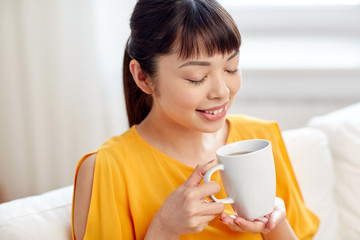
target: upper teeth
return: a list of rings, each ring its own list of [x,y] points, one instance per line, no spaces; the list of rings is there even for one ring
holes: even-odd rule
[[[217,110],[203,111],[206,113],[215,115],[221,113],[223,110],[223,108]]]

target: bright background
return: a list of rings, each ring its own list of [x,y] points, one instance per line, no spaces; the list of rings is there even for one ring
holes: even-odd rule
[[[95,150],[103,141],[126,130],[127,126],[121,81],[122,61],[125,42],[129,34],[129,19],[135,0],[0,0],[0,202],[39,193],[72,184],[76,164],[85,153]],[[221,0],[237,22],[243,38],[243,43],[240,51],[244,82],[231,112],[248,114],[279,122],[282,129],[301,127],[313,116],[329,112],[360,100],[360,1],[309,1],[262,1],[247,1]]]

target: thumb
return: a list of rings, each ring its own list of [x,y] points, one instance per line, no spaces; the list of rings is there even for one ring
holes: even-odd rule
[[[212,160],[204,164],[198,164],[192,173],[190,177],[186,180],[185,185],[192,186],[196,186],[200,184],[206,172],[214,165],[215,161],[216,160]]]

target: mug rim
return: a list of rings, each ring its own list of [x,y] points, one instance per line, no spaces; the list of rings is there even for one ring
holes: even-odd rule
[[[258,152],[265,149],[272,144],[271,143],[269,140],[263,139],[250,139],[246,140],[242,140],[238,141],[228,144],[222,146],[218,149],[216,151],[216,155],[223,157],[229,158],[233,158],[241,156],[250,155]],[[252,142],[256,142],[264,145],[256,146],[255,145],[255,150],[250,150],[250,152],[239,155],[228,156],[230,155],[227,155],[234,152],[228,150],[234,147],[234,145],[242,145],[251,144]]]

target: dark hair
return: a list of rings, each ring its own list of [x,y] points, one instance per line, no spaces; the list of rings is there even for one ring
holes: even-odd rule
[[[239,49],[241,42],[240,34],[236,25],[233,19],[223,7],[214,0],[139,0],[136,5],[132,14],[130,21],[131,34],[127,42],[124,56],[123,67],[123,79],[125,98],[129,125],[138,124],[147,116],[150,111],[152,104],[152,96],[145,93],[137,86],[129,70],[129,64],[132,58],[138,61],[145,75],[155,81],[157,72],[157,60],[160,55],[177,52],[180,58],[196,57],[200,54],[201,48],[204,48],[209,56],[211,56],[216,53],[230,53]],[[156,87],[156,82],[151,83]]]

